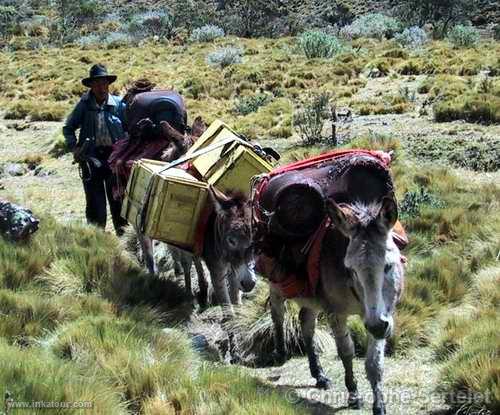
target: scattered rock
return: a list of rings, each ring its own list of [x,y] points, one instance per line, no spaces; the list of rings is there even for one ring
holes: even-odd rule
[[[31,124],[29,122],[23,121],[19,121],[21,122],[15,122],[11,124],[8,124],[8,128],[14,129],[17,131],[22,131],[29,128]]]
[[[21,164],[17,163],[11,163],[4,166],[3,171],[4,175],[11,176],[21,176],[27,173],[27,170],[25,166]]]
[[[43,166],[39,165],[33,169],[33,175],[39,177],[46,177],[57,174],[56,173],[56,171],[48,169],[45,169]]]

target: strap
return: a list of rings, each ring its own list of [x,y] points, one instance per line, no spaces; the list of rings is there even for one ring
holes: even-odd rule
[[[249,148],[253,149],[253,145],[249,143],[238,137],[233,137],[225,139],[219,142],[213,143],[210,145],[194,152],[191,154],[182,157],[170,163],[163,169],[157,172],[157,174],[160,174],[171,168],[175,167],[193,159],[201,155],[203,155],[226,145],[230,143],[237,142],[242,145]]]

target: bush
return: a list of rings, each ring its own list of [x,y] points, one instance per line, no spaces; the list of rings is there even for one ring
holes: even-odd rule
[[[173,19],[169,13],[162,11],[152,11],[132,16],[131,22],[129,23],[128,28],[129,33],[135,37],[141,39],[149,38],[155,36],[162,38],[170,39],[175,36],[176,32]]]
[[[227,46],[227,47],[220,48],[208,54],[206,59],[207,63],[211,66],[218,66],[222,68],[235,64],[238,64],[242,62],[243,49],[238,47]]]
[[[77,28],[85,24],[94,26],[102,20],[102,16],[106,15],[106,11],[107,7],[106,3],[96,0],[56,0],[54,3],[60,19],[67,21],[72,21]]]
[[[322,133],[324,121],[332,117],[331,95],[327,93],[322,93],[318,95],[313,95],[308,103],[294,113],[293,125],[298,129],[299,135],[305,145],[313,145],[324,141],[324,137]]]
[[[478,6],[480,2],[467,0],[399,0],[395,10],[396,15],[409,25],[414,25],[423,26],[429,23],[433,26],[433,34],[438,37],[443,37],[447,32],[450,26],[478,15]]]
[[[493,31],[494,35],[494,39],[500,41],[500,24],[498,24],[494,27]]]
[[[108,34],[102,39],[102,43],[103,43],[109,48],[117,48],[133,43],[133,39],[129,34],[122,32],[112,32]]]
[[[89,35],[83,36],[77,39],[76,44],[82,48],[89,48],[98,46],[101,42],[100,36],[99,36],[95,34],[91,34]]]
[[[390,38],[401,29],[401,24],[397,19],[378,13],[371,13],[362,16],[353,21],[353,23],[341,29],[341,35],[345,38],[350,40],[362,37],[381,39],[386,38]]]
[[[194,29],[189,39],[194,42],[209,42],[221,37],[225,36],[224,30],[216,25],[206,25],[199,28]]]
[[[239,100],[235,105],[234,110],[238,113],[242,115],[247,115],[251,113],[255,112],[261,107],[265,105],[271,101],[271,96],[267,94],[256,94],[256,95],[245,97]]]
[[[304,52],[307,58],[330,58],[340,53],[345,49],[337,37],[318,31],[308,31],[301,35],[299,39],[299,45]]]
[[[454,47],[473,47],[477,45],[480,39],[479,32],[475,28],[471,26],[462,25],[454,26],[448,35],[447,39],[452,43]]]
[[[404,30],[403,32],[395,35],[395,39],[397,43],[404,47],[410,48],[411,49],[420,47],[427,43],[429,40],[427,33],[422,29],[416,26],[414,26]]]
[[[437,122],[445,122],[457,120],[464,120],[473,123],[491,124],[496,123],[500,123],[500,98],[491,94],[477,94],[473,95],[468,95],[436,103],[433,108],[434,112],[434,117]]]
[[[435,196],[422,187],[415,191],[410,191],[406,192],[400,205],[400,211],[403,216],[407,216],[414,217],[419,216],[421,208],[424,206],[428,206],[434,208],[440,208],[444,207],[444,203]]]

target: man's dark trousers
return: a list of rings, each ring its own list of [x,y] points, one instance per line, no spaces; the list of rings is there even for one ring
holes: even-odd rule
[[[114,200],[112,190],[116,183],[116,178],[111,171],[107,164],[107,157],[99,157],[103,167],[98,168],[84,164],[82,166],[82,176],[84,189],[86,197],[86,214],[87,222],[105,229],[107,216],[106,205],[106,197],[108,201],[115,231],[118,236],[123,235],[123,228],[127,225],[127,221],[121,217],[121,200]]]

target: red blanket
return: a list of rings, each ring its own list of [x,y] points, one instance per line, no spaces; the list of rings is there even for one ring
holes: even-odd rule
[[[116,199],[122,199],[134,161],[144,158],[156,160],[159,160],[162,153],[170,144],[170,140],[162,137],[152,140],[139,140],[131,142],[129,139],[119,141],[113,145],[113,151],[108,160],[111,169],[117,178],[117,185],[113,191],[113,197]]]

